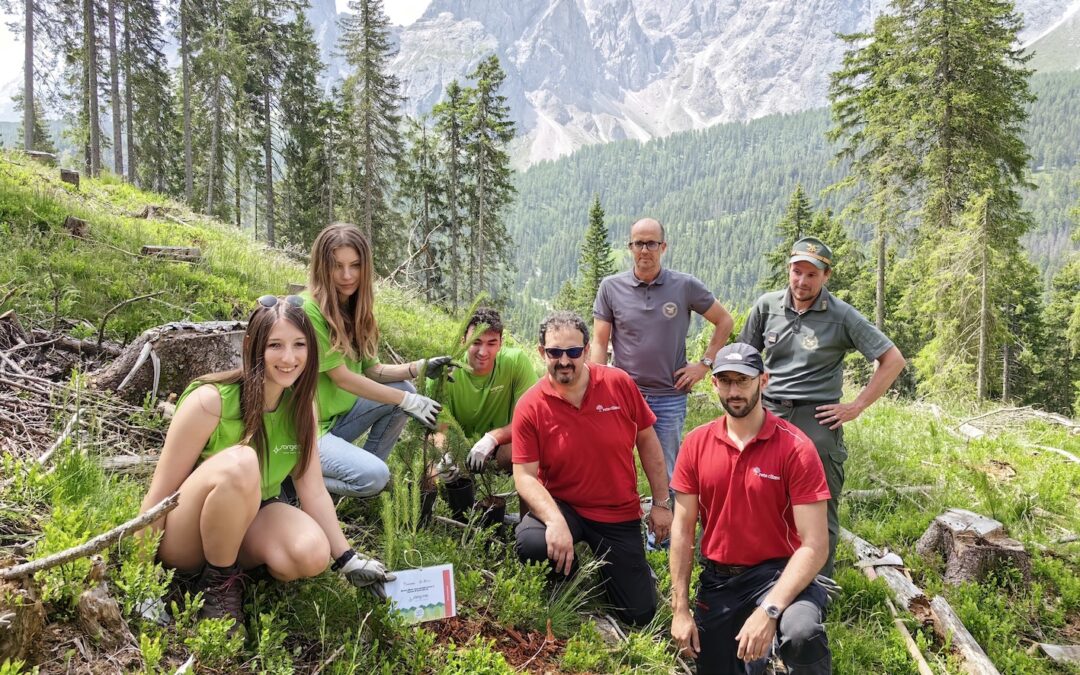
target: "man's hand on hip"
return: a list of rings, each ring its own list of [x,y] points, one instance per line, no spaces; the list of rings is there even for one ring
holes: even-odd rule
[[[864,409],[862,405],[854,401],[847,403],[829,404],[817,406],[815,416],[821,425],[826,425],[832,430],[839,428],[845,423],[849,422],[857,418]]]
[[[545,535],[547,546],[547,555],[554,563],[556,573],[567,575],[571,572],[574,556],[574,544],[572,535],[564,518],[560,514],[557,518],[547,525]]]
[[[699,362],[695,362],[677,370],[674,374],[675,378],[675,382],[674,386],[678,389],[686,391],[691,390],[694,385],[708,374],[710,368]]]

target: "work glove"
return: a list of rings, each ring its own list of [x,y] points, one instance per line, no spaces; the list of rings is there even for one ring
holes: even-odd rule
[[[403,410],[426,427],[430,429],[436,429],[436,418],[442,407],[440,403],[428,397],[412,392],[406,392],[402,401],[398,406]]]
[[[425,372],[427,378],[435,380],[440,378],[444,367],[454,368],[457,364],[452,361],[452,357],[444,355],[430,358],[426,360],[426,368]],[[451,377],[449,381],[454,381]]]
[[[460,476],[460,472],[452,455],[448,452],[439,460],[435,464],[434,469],[436,474],[446,483],[451,483],[457,480]]]
[[[342,574],[354,587],[367,590],[378,600],[383,601],[387,598],[384,586],[385,582],[396,580],[395,575],[387,571],[380,561],[364,557],[349,549],[334,562],[332,568]]]
[[[467,466],[471,471],[476,472],[482,471],[484,464],[499,445],[496,439],[490,433],[486,433],[471,449],[468,454],[466,461]]]
[[[842,587],[838,585],[836,581],[829,577],[824,575],[818,574],[815,578],[816,583],[823,588],[827,595],[829,602],[835,601],[840,595],[842,591]]]

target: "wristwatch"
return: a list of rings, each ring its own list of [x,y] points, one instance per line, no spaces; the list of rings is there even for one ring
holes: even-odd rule
[[[706,356],[704,356],[700,359],[700,363],[704,365],[711,370],[714,364],[714,360]]]
[[[666,509],[672,512],[672,500],[669,496],[666,500],[653,502],[653,507],[657,507]]]
[[[768,618],[776,620],[780,619],[781,612],[780,608],[772,603],[762,605],[762,608],[765,612]]]

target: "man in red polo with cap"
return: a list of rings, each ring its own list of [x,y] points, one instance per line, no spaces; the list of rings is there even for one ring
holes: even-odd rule
[[[822,622],[830,591],[831,580],[815,577],[829,555],[826,504],[830,496],[822,464],[814,445],[802,431],[763,408],[760,394],[769,381],[759,352],[749,344],[737,343],[724,347],[715,358],[712,383],[727,414],[690,432],[682,444],[672,480],[676,501],[670,552],[673,616],[672,635],[686,655],[697,659],[698,673],[760,673],[775,641],[790,675],[831,673],[831,655]],[[693,614],[689,605],[689,586],[699,514],[704,529],[700,547],[704,560]]]

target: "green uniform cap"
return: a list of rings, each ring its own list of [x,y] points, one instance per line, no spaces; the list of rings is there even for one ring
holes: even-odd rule
[[[789,263],[804,261],[811,263],[821,270],[833,267],[833,255],[831,249],[819,239],[812,237],[803,237],[795,242],[790,253]]]

